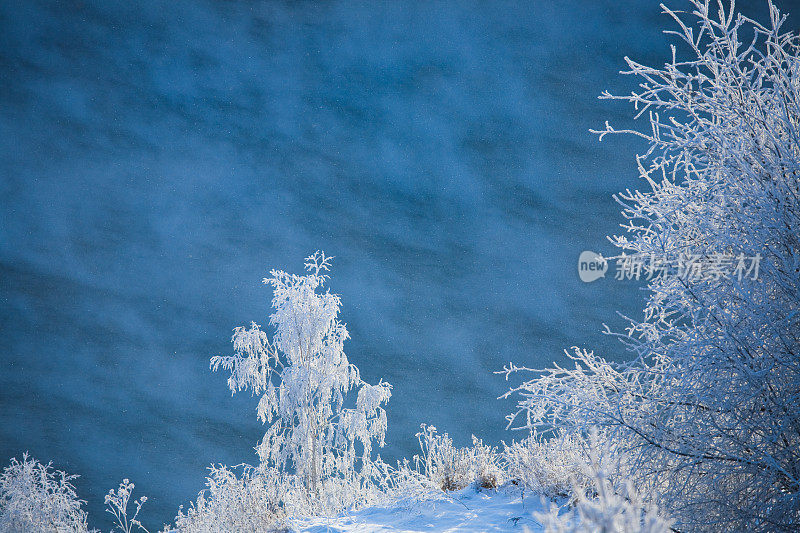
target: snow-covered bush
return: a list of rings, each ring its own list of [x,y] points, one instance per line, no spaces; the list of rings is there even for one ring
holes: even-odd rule
[[[343,343],[349,336],[345,325],[337,320],[340,307],[340,298],[324,289],[331,259],[318,252],[306,259],[307,275],[299,276],[276,270],[263,282],[272,285],[274,292],[270,322],[276,329],[273,342],[254,322],[250,328],[236,327],[232,340],[236,354],[228,357],[218,356],[211,359],[211,368],[216,371],[220,366],[231,373],[228,383],[232,393],[249,389],[251,393],[261,395],[257,411],[259,419],[270,426],[257,448],[263,466],[276,468],[280,472],[294,474],[302,480],[308,501],[316,507],[315,512],[336,512],[356,502],[372,482],[374,467],[370,456],[374,442],[383,447],[387,421],[383,406],[391,397],[391,385],[382,381],[375,385],[364,383],[356,367],[349,362],[343,350]],[[354,407],[344,407],[348,394],[356,391]]]
[[[459,490],[474,482],[484,488],[496,488],[504,482],[505,475],[497,449],[483,444],[481,440],[473,436],[473,443],[472,447],[456,448],[447,433],[439,435],[435,427],[423,424],[417,436],[422,453],[414,457],[417,471],[432,481],[442,491],[452,491]]]
[[[392,467],[383,462],[377,461],[379,475],[375,475],[376,481],[376,487],[380,492],[372,495],[370,501],[371,505],[381,505],[400,509],[411,510],[418,506],[421,501],[442,500],[447,500],[440,483],[420,472],[419,464],[413,467],[407,458],[397,463],[397,467]]]
[[[625,486],[627,490],[620,494],[612,490],[605,479],[599,474],[595,482],[596,496],[590,498],[581,492],[577,492],[577,502],[565,512],[553,503],[549,513],[535,513],[535,517],[541,524],[546,533],[669,533],[671,522],[659,516],[657,509],[644,503],[638,496],[630,483]]]
[[[139,512],[146,501],[147,497],[143,496],[133,502],[136,508],[132,516],[128,518],[128,504],[135,485],[127,479],[123,479],[117,490],[112,489],[105,497],[106,511],[113,515],[115,519],[115,529],[119,529],[122,533],[131,533],[138,530],[147,531],[138,519]]]
[[[231,533],[245,533],[257,531],[279,531],[284,529],[284,514],[283,507],[287,494],[298,488],[297,479],[293,476],[271,469],[259,468],[243,465],[239,468],[242,472],[238,475],[235,469],[220,465],[211,467],[206,483],[206,489],[199,494],[197,500],[185,510],[180,509],[176,518],[174,528],[164,531],[173,531],[177,533],[215,533],[223,531]]]
[[[475,476],[475,480],[479,488],[489,489],[496,488],[503,484],[506,480],[505,468],[502,462],[502,455],[498,453],[497,448],[486,445],[479,439],[473,435],[471,451],[472,451]]]
[[[780,29],[785,19],[770,2],[770,20],[765,24],[740,16],[720,3],[692,0],[693,16],[664,9],[677,23],[681,49],[673,47],[672,59],[663,68],[651,68],[628,59],[629,73],[642,78],[640,89],[625,97],[603,96],[632,102],[641,113],[650,112],[646,132],[631,132],[649,141],[650,149],[637,160],[648,190],[620,194],[628,234],[611,240],[626,253],[643,258],[692,259],[709,265],[723,257],[760,258],[760,266],[744,279],[709,269],[709,276],[685,269],[672,275],[655,275],[648,282],[649,295],[642,320],[632,319],[622,338],[635,355],[632,361],[616,365],[586,350],[573,349],[574,368],[546,368],[540,377],[511,391],[520,394],[519,409],[509,422],[520,427],[555,427],[567,433],[597,425],[630,452],[632,479],[638,490],[677,518],[678,529],[732,531],[800,531],[800,40]],[[601,136],[617,132],[607,125]]]
[[[619,461],[620,456],[612,450],[609,442],[599,438],[596,428],[592,428],[587,439],[583,439],[580,446],[586,454],[581,456],[576,464],[582,471],[583,483],[573,482],[572,489],[572,499],[565,510],[552,503],[548,513],[534,513],[535,517],[543,526],[545,533],[667,533],[671,531],[672,521],[664,517],[659,511],[657,507],[641,498],[631,482],[620,475],[625,471]]]
[[[78,499],[74,487],[70,482],[78,476],[52,470],[50,464],[44,465],[24,453],[22,461],[13,458],[9,466],[5,467],[0,477],[0,532],[7,533],[33,532],[50,533],[84,533],[88,531],[86,513],[82,508],[84,501]]]
[[[589,484],[589,480],[584,474],[584,469],[580,466],[585,459],[584,442],[580,437],[566,434],[547,439],[537,434],[533,434],[523,440],[505,445],[502,453],[509,479],[524,488],[549,498],[567,497],[571,495],[575,486],[585,489]]]

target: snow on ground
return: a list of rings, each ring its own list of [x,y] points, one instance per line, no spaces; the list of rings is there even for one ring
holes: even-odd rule
[[[297,530],[310,533],[339,532],[367,533],[378,532],[465,532],[526,531],[537,532],[542,531],[540,524],[533,518],[533,513],[546,511],[550,504],[542,501],[538,495],[526,493],[524,499],[517,488],[502,488],[498,490],[477,489],[472,486],[450,494],[447,499],[434,499],[396,507],[371,507],[337,518],[315,518],[296,525]]]

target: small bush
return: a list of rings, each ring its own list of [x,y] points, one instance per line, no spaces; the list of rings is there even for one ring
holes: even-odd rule
[[[0,532],[5,533],[31,532],[50,533],[84,533],[88,531],[87,514],[81,507],[85,502],[78,499],[71,481],[77,477],[64,472],[51,469],[51,464],[42,464],[25,453],[21,462],[13,458],[10,465],[5,468],[0,476]]]
[[[581,470],[582,482],[572,481],[572,500],[565,512],[553,503],[548,513],[535,513],[535,517],[542,525],[546,533],[668,533],[671,529],[672,521],[664,517],[656,506],[646,503],[627,478],[622,460],[624,456],[614,449],[610,441],[593,428],[587,438],[562,438],[557,440],[579,444],[570,450],[584,452],[575,465]]]
[[[473,447],[455,448],[448,434],[438,435],[434,426],[422,425],[421,427],[422,431],[417,434],[421,449],[421,455],[415,456],[414,460],[418,471],[433,482],[443,491],[452,491],[459,490],[474,482],[484,488],[496,488],[504,482],[505,474],[496,449],[483,444],[481,440],[473,436]]]
[[[168,530],[177,533],[213,533],[217,532],[240,533],[259,531],[278,531],[284,529],[284,518],[283,505],[286,495],[296,483],[292,476],[283,475],[274,470],[240,465],[241,475],[237,476],[236,469],[221,465],[211,467],[206,483],[207,488],[198,495],[197,501],[185,510],[179,509],[174,529]]]
[[[588,497],[584,491],[576,491],[577,502],[565,512],[561,512],[558,506],[552,505],[549,513],[535,513],[535,517],[543,526],[545,533],[594,533],[598,532],[619,533],[669,533],[671,521],[664,519],[655,507],[646,505],[638,495],[629,482],[625,486],[625,491],[615,492],[607,480],[599,472],[593,483],[595,497]]]
[[[143,496],[133,502],[136,507],[134,514],[128,518],[128,504],[135,485],[127,479],[123,479],[117,490],[112,489],[105,497],[106,511],[114,516],[115,520],[115,528],[125,533],[141,530],[149,533],[138,519],[139,512],[146,501],[147,497]]]
[[[585,456],[584,444],[578,436],[562,435],[546,440],[536,433],[523,440],[509,445],[504,444],[503,458],[506,465],[509,478],[522,487],[541,494],[549,498],[567,497],[571,495],[575,486],[585,489],[590,482],[580,465]]]

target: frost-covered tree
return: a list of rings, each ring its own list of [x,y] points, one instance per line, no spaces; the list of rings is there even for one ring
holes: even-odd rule
[[[596,425],[628,449],[634,485],[677,519],[677,529],[732,531],[800,531],[800,40],[781,29],[785,19],[770,2],[770,20],[763,23],[735,14],[733,5],[692,0],[692,15],[663,8],[677,22],[678,47],[672,46],[672,59],[661,68],[651,68],[626,58],[630,73],[642,79],[638,90],[627,96],[602,96],[631,102],[650,119],[646,131],[627,131],[648,140],[649,150],[637,160],[648,189],[620,194],[627,234],[611,239],[623,252],[648,258],[697,258],[709,265],[732,256],[734,273],[742,256],[761,259],[758,271],[744,277],[712,269],[700,277],[689,271],[654,276],[648,283],[649,294],[642,319],[631,319],[627,331],[619,335],[632,351],[633,359],[617,365],[585,350],[573,350],[574,368],[553,367],[509,393],[519,393],[519,409],[510,419],[518,427],[553,427],[569,432]],[[620,132],[607,125],[600,135]]]
[[[274,269],[264,281],[274,289],[270,324],[276,328],[273,340],[254,322],[249,328],[236,327],[232,339],[235,355],[226,357],[218,356],[211,359],[211,366],[215,371],[221,366],[231,373],[228,384],[232,392],[247,390],[261,396],[257,411],[259,419],[269,426],[257,450],[263,465],[274,467],[280,471],[293,473],[302,479],[309,496],[316,499],[336,497],[322,487],[329,481],[353,486],[369,477],[372,466],[370,459],[373,442],[383,447],[387,421],[383,406],[391,397],[391,385],[382,381],[375,385],[364,383],[356,366],[348,361],[343,349],[344,342],[349,336],[345,325],[338,320],[340,298],[324,289],[331,258],[319,252],[305,259],[306,275],[298,276]],[[347,394],[356,392],[354,405],[346,406]]]

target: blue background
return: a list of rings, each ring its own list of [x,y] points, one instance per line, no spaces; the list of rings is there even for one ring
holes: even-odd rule
[[[583,249],[614,253],[605,239],[622,221],[611,194],[639,184],[633,155],[646,149],[641,140],[617,136],[600,142],[588,130],[609,120],[617,127],[632,127],[632,107],[595,99],[604,89],[627,94],[636,80],[618,75],[625,55],[658,66],[670,57],[663,29],[670,26],[657,1],[361,3],[129,1],[65,2],[3,1],[0,5],[0,461],[29,450],[35,457],[82,477],[76,483],[93,525],[109,529],[102,496],[125,476],[137,483],[136,494],[151,497],[142,514],[151,531],[172,520],[179,505],[195,499],[210,463],[256,462],[252,448],[265,430],[255,417],[256,400],[245,394],[231,398],[224,374],[207,370],[210,356],[229,353],[231,328],[254,321],[267,325],[271,292],[259,282],[274,267],[300,273],[303,257],[319,248],[336,257],[330,286],[343,300],[342,317],[352,333],[345,350],[368,381],[389,380],[394,386],[384,458],[391,461],[415,453],[418,424],[431,423],[464,445],[472,433],[493,444],[516,437],[503,428],[513,403],[495,400],[509,385],[494,373],[509,361],[535,367],[566,361],[562,350],[578,343],[614,359],[626,356],[618,344],[600,333],[603,321],[620,330],[625,323],[614,312],[637,313],[643,296],[639,284],[608,279],[585,285],[577,277],[577,257]],[[764,13],[762,1],[741,6],[748,13]]]

